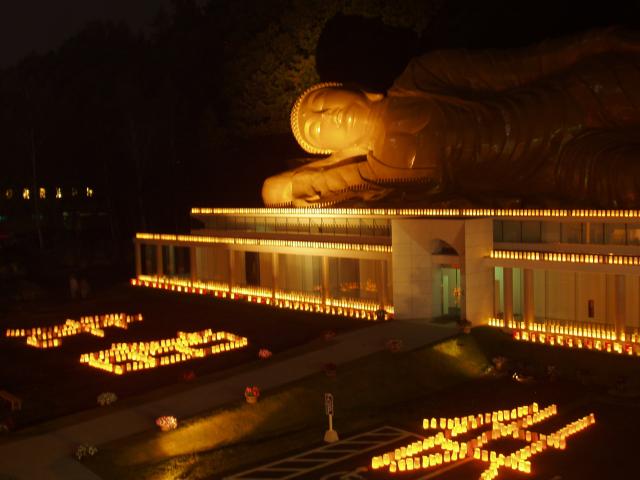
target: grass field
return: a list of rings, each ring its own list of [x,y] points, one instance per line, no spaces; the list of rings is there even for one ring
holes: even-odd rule
[[[387,424],[418,432],[423,416],[463,415],[524,404],[536,401],[543,405],[557,403],[562,408],[604,395],[621,375],[633,381],[638,371],[638,362],[633,359],[591,352],[579,352],[513,342],[508,336],[492,329],[478,327],[470,335],[457,337],[434,346],[396,354],[381,352],[340,367],[335,378],[317,374],[277,390],[266,392],[257,405],[234,404],[183,422],[179,429],[170,433],[149,432],[102,447],[100,454],[88,461],[88,466],[106,479],[191,479],[214,478],[320,445],[326,425],[322,402],[323,392],[333,392],[335,400],[335,425],[342,437]],[[506,376],[484,375],[490,359],[498,355],[506,356],[512,369],[528,371],[538,379],[530,384],[521,384]],[[548,473],[564,464],[563,459],[576,459],[572,454],[552,461],[543,471]],[[558,373],[556,380],[547,379],[546,372],[549,365],[555,365]],[[599,404],[597,411],[607,418],[617,407],[603,407]],[[620,426],[606,425],[612,437]]]
[[[174,391],[191,387],[183,381],[183,374],[191,369],[196,375],[195,384],[213,375],[220,375],[230,369],[245,365],[249,367],[258,361],[256,352],[261,348],[268,348],[276,354],[295,347],[313,348],[314,343],[323,344],[322,333],[329,329],[338,332],[370,326],[370,322],[337,317],[271,309],[256,305],[197,296],[150,291],[126,286],[120,286],[100,293],[87,300],[34,302],[27,304],[14,304],[0,322],[0,386],[23,399],[23,410],[12,415],[17,428],[32,426],[42,422],[95,407],[97,394],[107,391],[115,392],[120,399],[114,408],[127,406],[128,399],[142,395],[160,395],[156,390],[162,388]],[[226,354],[121,376],[117,376],[79,364],[80,353],[108,348],[112,342],[137,341],[174,337],[178,330],[189,331],[205,329],[226,330],[249,338],[248,348]],[[5,328],[41,326],[63,323],[68,318],[111,312],[143,313],[145,321],[131,325],[128,330],[108,329],[104,339],[86,334],[65,338],[60,348],[42,350],[26,346],[23,339],[4,337]]]
[[[381,352],[338,368],[337,377],[327,377],[323,372],[277,390],[266,392],[256,405],[235,404],[184,422],[177,430],[167,433],[152,432],[102,447],[100,455],[90,461],[89,466],[104,478],[134,479],[147,478],[204,478],[234,469],[246,464],[249,457],[253,463],[301,446],[317,443],[326,429],[323,405],[323,392],[333,392],[336,408],[336,428],[341,432],[351,432],[389,421],[406,422],[414,420],[425,398],[443,389],[480,377],[486,367],[486,359],[470,336],[447,341],[433,347],[402,353]]]

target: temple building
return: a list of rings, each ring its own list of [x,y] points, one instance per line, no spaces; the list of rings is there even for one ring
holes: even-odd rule
[[[473,326],[487,324],[524,332],[543,332],[541,341],[549,342],[554,333],[626,341],[635,340],[640,319],[640,211],[620,210],[524,210],[324,208],[193,208],[191,214],[198,227],[188,235],[138,233],[135,240],[136,278],[131,281],[135,285],[258,302],[266,305],[371,319],[422,319],[429,321],[441,318],[468,320]]]

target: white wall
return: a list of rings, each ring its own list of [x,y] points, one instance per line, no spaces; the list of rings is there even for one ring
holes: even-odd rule
[[[457,252],[461,264],[462,310],[465,317],[475,323],[486,322],[493,312],[493,268],[485,266],[485,257],[489,255],[492,247],[492,219],[456,220],[404,219],[393,219],[392,224],[392,243],[393,301],[396,318],[431,318],[440,314],[442,306],[437,297],[440,293],[439,276],[435,274],[439,264],[433,262],[432,250],[435,240],[442,240],[452,246]]]
[[[491,219],[465,220],[465,243],[464,268],[461,274],[463,295],[461,300],[464,306],[463,316],[475,325],[486,323],[493,313],[493,289],[494,281],[493,268],[486,266],[485,259],[490,253],[493,246],[493,228]]]

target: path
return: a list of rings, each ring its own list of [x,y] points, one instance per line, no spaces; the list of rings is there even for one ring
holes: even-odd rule
[[[55,430],[0,445],[0,479],[79,480],[98,480],[97,476],[71,457],[74,448],[81,443],[100,445],[157,427],[152,423],[158,415],[171,414],[183,419],[239,399],[246,385],[258,383],[266,390],[292,382],[319,371],[328,360],[340,365],[383,349],[388,338],[397,338],[403,341],[405,349],[412,349],[436,342],[455,334],[456,328],[418,321],[414,322],[396,320],[339,335],[324,348],[306,353],[278,362],[276,357],[262,367],[227,378],[195,387],[189,390]]]

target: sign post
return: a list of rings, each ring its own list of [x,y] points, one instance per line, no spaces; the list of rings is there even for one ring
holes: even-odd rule
[[[329,429],[325,432],[324,439],[325,443],[333,443],[339,440],[338,434],[333,428],[333,420],[334,408],[333,395],[330,393],[324,393],[325,407],[325,412],[329,419]]]

